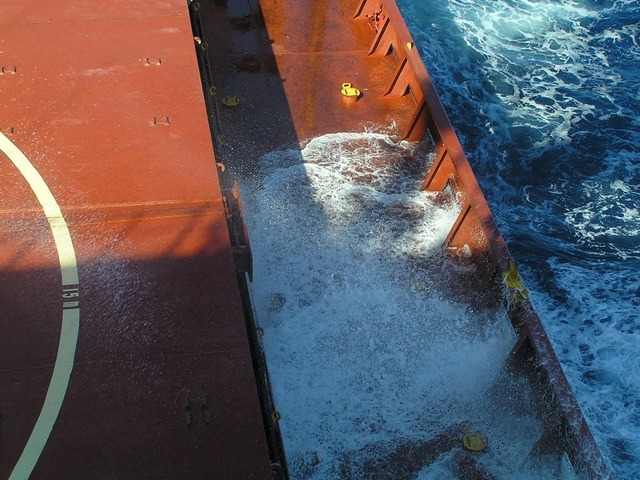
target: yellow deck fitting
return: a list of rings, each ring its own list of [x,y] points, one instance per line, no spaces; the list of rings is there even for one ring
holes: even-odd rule
[[[505,284],[507,288],[513,291],[513,299],[519,300],[528,299],[529,294],[519,273],[517,267],[515,263],[512,259],[509,259],[508,264],[508,271],[503,273],[503,277]]]
[[[468,433],[463,437],[463,447],[467,450],[473,452],[483,452],[488,446],[488,442],[485,436],[480,433],[476,431]]]
[[[239,97],[235,96],[227,96],[222,99],[222,104],[227,107],[232,108],[237,107],[240,105],[240,101]]]
[[[360,90],[354,87],[351,83],[346,82],[341,84],[341,94],[345,97],[349,99],[357,99],[361,94]]]

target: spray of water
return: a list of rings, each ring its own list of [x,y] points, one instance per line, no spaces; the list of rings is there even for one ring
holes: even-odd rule
[[[272,152],[260,159],[260,176],[242,186],[254,258],[254,283],[250,286],[256,318],[265,332],[264,343],[276,404],[283,417],[280,422],[292,475],[295,479],[382,478],[367,468],[401,449],[407,457],[399,478],[453,478],[461,450],[459,430],[465,421],[491,438],[492,448],[480,460],[487,470],[513,478],[540,478],[540,472],[548,472],[548,478],[571,478],[555,463],[535,463],[527,456],[541,432],[541,421],[532,410],[529,388],[521,378],[507,378],[501,368],[516,338],[503,310],[491,305],[475,307],[457,297],[451,287],[456,275],[464,276],[472,267],[456,266],[443,257],[441,246],[459,211],[456,205],[441,206],[430,194],[418,190],[432,156],[421,147],[393,143],[387,136],[369,133],[327,135],[312,140],[303,147]],[[458,434],[451,449],[435,454],[430,442],[454,430]],[[420,450],[431,453],[411,456],[405,452]]]

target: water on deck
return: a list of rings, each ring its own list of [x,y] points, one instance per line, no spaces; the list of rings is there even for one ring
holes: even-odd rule
[[[435,157],[435,147],[427,140],[421,144],[400,142],[415,101],[411,95],[385,96],[388,79],[398,67],[395,57],[370,58],[371,24],[351,21],[357,3],[347,0],[329,0],[305,5],[281,2],[223,2],[201,6],[199,11],[208,66],[204,65],[219,160],[240,180],[254,263],[254,280],[250,288],[255,317],[264,334],[263,342],[292,478],[490,478],[573,478],[568,463],[528,456],[542,435],[545,427],[526,380],[513,377],[503,365],[517,339],[493,285],[480,285],[476,266],[447,257],[441,246],[461,210],[454,195],[430,194],[419,189]],[[478,430],[488,438],[490,448],[481,456],[465,452],[461,441],[465,433]],[[345,103],[339,92],[342,82],[351,82],[364,93],[355,104]],[[224,105],[235,96],[234,106]]]

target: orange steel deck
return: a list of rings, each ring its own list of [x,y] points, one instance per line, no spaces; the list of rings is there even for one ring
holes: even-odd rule
[[[373,58],[367,52],[373,30],[362,23],[354,23],[352,19],[357,3],[352,0],[327,0],[310,2],[251,2],[230,0],[222,2],[201,2],[198,12],[203,33],[203,39],[214,94],[209,97],[218,120],[217,131],[220,136],[218,144],[219,158],[245,172],[260,155],[284,145],[304,141],[319,135],[335,132],[362,131],[366,128],[385,128],[393,135],[401,132],[415,106],[413,99],[406,96],[384,96],[388,79],[396,67],[396,60]],[[352,105],[346,105],[340,94],[342,82],[350,82],[362,92],[362,97]],[[227,96],[237,96],[241,102],[238,108],[224,108],[221,100]]]
[[[272,478],[269,453],[223,202],[210,137],[187,5],[183,0],[155,2],[18,2],[0,1],[0,270],[0,478],[92,479],[137,478]]]

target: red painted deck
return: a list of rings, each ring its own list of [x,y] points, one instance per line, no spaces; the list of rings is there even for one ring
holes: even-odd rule
[[[64,293],[79,304],[79,332],[76,345],[62,347],[76,354],[68,385],[53,385],[54,390],[67,387],[62,405],[33,469],[30,479],[111,478],[271,478],[270,462],[228,232],[209,131],[186,1],[146,2],[14,2],[0,1],[0,128],[6,138],[21,150],[48,186],[67,223],[80,281],[63,292],[60,263],[51,228],[31,186],[4,151],[0,157],[0,478],[27,478],[29,467],[22,454],[33,431],[51,381],[61,336]]]

